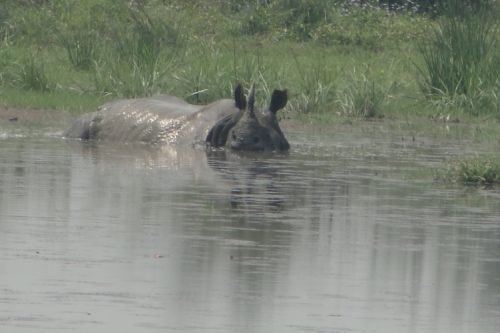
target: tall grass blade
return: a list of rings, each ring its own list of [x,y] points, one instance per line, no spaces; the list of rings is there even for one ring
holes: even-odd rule
[[[431,98],[445,99],[473,112],[477,112],[475,108],[469,107],[476,105],[478,101],[494,97],[500,68],[497,60],[499,56],[497,49],[496,24],[485,10],[480,10],[475,13],[450,14],[443,17],[439,20],[436,26],[432,28],[427,38],[420,43],[417,48],[423,60],[423,66],[417,66],[421,79],[421,88],[425,95]],[[450,6],[450,11],[456,11],[455,7]]]

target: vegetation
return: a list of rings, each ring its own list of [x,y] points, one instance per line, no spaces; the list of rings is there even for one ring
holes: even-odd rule
[[[493,157],[474,157],[470,158],[466,158],[447,165],[449,166],[439,174],[438,178],[448,182],[454,182],[467,185],[492,186],[500,184],[500,159]]]
[[[387,92],[383,91],[377,82],[366,74],[358,74],[355,69],[345,87],[341,92],[338,102],[341,115],[364,118],[380,117],[382,114],[382,106]]]
[[[365,118],[414,114],[445,113],[484,115],[499,119],[500,56],[497,45],[498,31],[492,13],[498,13],[499,3],[494,0],[473,1],[427,0],[414,1],[398,0],[209,0],[137,0],[131,1],[79,0],[3,0],[4,8],[0,14],[0,104],[19,107],[64,109],[89,111],[108,99],[169,93],[183,97],[194,103],[203,103],[228,95],[236,82],[255,82],[266,94],[259,94],[265,101],[274,87],[287,87],[291,94],[289,108],[290,114],[324,115]]]
[[[463,13],[455,8],[450,1],[450,11],[455,12],[455,15],[449,15],[441,19],[426,39],[421,40],[418,50],[422,55],[424,64],[420,71],[422,78],[422,88],[427,97],[444,101],[465,109],[473,113],[478,113],[488,110],[498,110],[500,103],[498,99],[498,79],[499,71],[498,64],[499,58],[497,47],[496,23],[495,19],[486,8],[479,8],[476,12]]]

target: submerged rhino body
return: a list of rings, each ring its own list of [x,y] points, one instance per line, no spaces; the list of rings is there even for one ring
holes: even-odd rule
[[[247,102],[242,86],[238,85],[234,92],[234,99],[227,99],[219,100],[207,105],[193,105],[173,96],[161,96],[146,98],[120,100],[104,104],[95,112],[83,115],[74,122],[64,133],[65,138],[76,138],[84,140],[97,140],[123,142],[140,142],[152,144],[174,143],[179,144],[205,142],[212,147],[224,147],[237,150],[285,151],[289,149],[289,145],[279,126],[276,113],[287,104],[287,90],[275,90],[272,95],[271,101],[268,107],[261,109],[255,108],[255,91],[253,85]]]

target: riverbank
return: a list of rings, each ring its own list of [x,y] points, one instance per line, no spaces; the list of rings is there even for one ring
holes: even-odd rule
[[[464,142],[478,146],[482,146],[481,151],[494,153],[500,146],[500,122],[485,118],[466,116],[453,118],[445,117],[437,118],[417,116],[408,116],[404,118],[388,117],[369,120],[339,116],[324,118],[319,115],[306,115],[297,115],[287,116],[279,121],[286,135],[288,131],[295,133],[302,133],[307,136],[317,133],[366,133],[367,140],[371,135],[384,135],[405,141],[411,142],[422,138],[435,140]],[[57,110],[32,109],[9,107],[0,107],[0,126],[13,128],[18,127],[43,127],[59,128],[61,133],[80,113]]]

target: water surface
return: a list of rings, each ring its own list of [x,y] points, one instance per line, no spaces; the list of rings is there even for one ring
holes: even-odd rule
[[[160,150],[139,146],[67,142],[52,134],[3,135],[0,141],[0,332],[424,332],[498,332],[500,321],[500,198],[499,190],[468,190],[434,183],[428,172],[445,160],[473,149],[469,143],[420,137],[404,137],[372,127],[372,131],[301,133],[292,131],[289,136],[293,148],[289,155],[236,155],[190,148]]]

